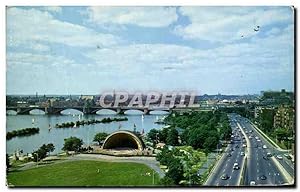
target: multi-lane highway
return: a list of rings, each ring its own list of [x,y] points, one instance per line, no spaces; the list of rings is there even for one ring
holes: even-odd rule
[[[242,178],[242,170],[244,166],[245,160],[245,145],[243,148],[242,138],[245,137],[242,133],[243,132],[239,132],[237,127],[237,123],[233,122],[230,123],[232,130],[232,139],[231,137],[232,142],[227,146],[224,152],[224,153],[218,163],[213,170],[210,177],[209,178],[205,184],[205,185],[210,186],[239,186]]]
[[[249,142],[249,146],[247,146],[248,151],[246,171],[244,177],[244,185],[250,185],[251,182],[256,185],[270,185],[272,186],[277,185],[281,185],[292,184],[294,176],[294,167],[292,162],[283,155],[284,152],[276,148],[271,144],[257,131],[249,120],[243,117],[237,116],[236,120],[243,132],[244,131],[247,136],[246,138]]]
[[[247,119],[235,114],[230,114],[229,116],[232,133],[231,144],[228,145],[224,152],[224,153],[213,170],[205,185],[212,186],[235,186],[239,185],[250,186],[265,186],[286,185],[293,184],[294,180],[294,164],[284,156],[287,152],[275,147],[270,143],[255,129],[253,124]],[[234,168],[234,163],[238,163],[239,169],[235,170]],[[242,156],[244,152],[246,156]]]

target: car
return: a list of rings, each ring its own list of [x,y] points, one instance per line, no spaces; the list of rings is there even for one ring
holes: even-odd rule
[[[252,139],[252,136],[250,134],[249,139]]]
[[[264,149],[267,149],[267,146],[265,145],[264,144],[262,148]]]
[[[234,170],[238,170],[240,168],[238,163],[234,163],[233,168]]]
[[[255,186],[256,184],[256,182],[254,181],[250,181],[250,186]]]
[[[288,154],[284,154],[284,155],[287,159],[291,160],[293,158]]]
[[[245,144],[242,145],[243,149],[244,148],[248,146]]]
[[[243,152],[240,153],[241,156],[245,156],[245,153]]]
[[[260,180],[266,180],[268,178],[264,175],[262,175],[258,178],[260,178]]]
[[[248,131],[251,133],[254,131],[252,130]]]
[[[256,135],[255,139],[258,140],[259,139]]]
[[[237,146],[236,144],[236,148],[239,148],[238,144]]]
[[[284,158],[280,155],[277,155],[277,159],[282,160]]]
[[[260,138],[259,140],[258,138],[257,142],[261,142]]]
[[[228,152],[227,157],[231,157],[232,155],[233,154],[229,153]]]
[[[272,154],[268,152],[267,155],[267,157],[272,157]]]
[[[231,151],[234,151],[233,147],[232,149],[231,147]]]
[[[227,174],[223,174],[221,177],[222,180],[226,180],[230,178],[229,177]]]
[[[270,159],[266,156],[263,156],[264,161],[265,160],[269,160]]]

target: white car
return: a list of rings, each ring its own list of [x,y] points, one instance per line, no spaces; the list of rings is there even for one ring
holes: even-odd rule
[[[259,139],[256,135],[255,139],[258,140]]]
[[[256,184],[256,182],[254,181],[250,181],[250,186],[255,186]]]
[[[245,156],[245,153],[243,152],[240,153],[241,156]]]
[[[257,142],[261,142],[260,138],[259,140],[258,138]]]
[[[263,145],[263,149],[267,149],[267,146],[265,145]]]
[[[277,155],[277,159],[282,160],[284,158],[280,155]]]
[[[238,163],[234,163],[233,168],[234,170],[238,170],[239,168],[239,164]]]
[[[242,147],[244,148],[248,145],[245,144],[243,144]]]

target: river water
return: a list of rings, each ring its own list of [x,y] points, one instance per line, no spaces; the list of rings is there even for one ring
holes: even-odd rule
[[[81,113],[75,110],[64,110],[61,115],[44,115],[39,111],[34,111],[29,115],[6,115],[6,131],[9,131],[31,127],[39,127],[40,131],[39,134],[23,137],[16,137],[6,142],[6,149],[8,154],[12,154],[17,150],[23,150],[23,153],[30,153],[39,148],[42,144],[53,143],[55,146],[54,154],[62,151],[61,148],[63,147],[64,139],[71,136],[77,137],[83,140],[84,144],[89,145],[93,144],[93,138],[96,133],[101,132],[111,133],[118,130],[127,130],[134,131],[134,123],[136,126],[136,130],[141,132],[143,129],[145,134],[154,128],[160,129],[164,126],[154,122],[167,115],[165,112],[152,112],[156,114],[144,115],[143,117],[141,111],[127,111],[124,115],[120,116],[108,111],[102,110],[95,115],[80,115]],[[105,117],[127,117],[129,121],[114,122],[103,124],[86,125],[75,128],[55,128],[55,124],[60,123],[80,120],[95,119],[101,119]],[[52,127],[49,132],[49,125]]]

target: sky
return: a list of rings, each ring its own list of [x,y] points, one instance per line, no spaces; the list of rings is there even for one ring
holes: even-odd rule
[[[6,7],[6,86],[7,94],[77,94],[99,94],[111,90],[132,92],[139,91],[192,91],[202,94],[254,94],[264,90],[277,90],[284,89],[294,91],[294,10],[290,7],[180,7],[162,7],[158,6],[148,7],[59,7]]]

